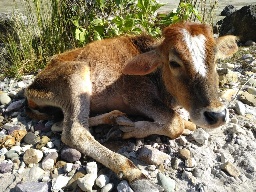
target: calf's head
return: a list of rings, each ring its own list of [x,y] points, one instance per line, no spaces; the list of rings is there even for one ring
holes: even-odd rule
[[[161,70],[161,76],[165,89],[171,94],[178,104],[185,108],[190,113],[190,117],[193,122],[201,127],[210,128],[214,128],[224,124],[227,120],[228,114],[226,107],[221,101],[218,94],[218,75],[216,69],[216,60],[222,58],[222,59],[233,55],[238,49],[235,36],[227,36],[216,39],[213,38],[212,29],[208,25],[192,23],[178,23],[170,26],[164,29],[163,33],[164,39],[154,50],[141,54],[135,57],[127,63],[123,70],[123,74],[138,75],[145,75],[153,72],[157,70]]]

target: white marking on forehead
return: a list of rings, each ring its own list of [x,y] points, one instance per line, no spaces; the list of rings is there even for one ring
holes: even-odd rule
[[[195,71],[203,76],[206,76],[206,72],[205,57],[206,57],[205,52],[205,43],[206,39],[204,35],[202,34],[201,34],[197,36],[192,36],[186,29],[182,29],[183,36],[183,40],[185,41],[191,55],[194,66]]]

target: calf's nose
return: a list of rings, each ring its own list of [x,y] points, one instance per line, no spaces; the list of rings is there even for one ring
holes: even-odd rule
[[[224,110],[220,112],[206,111],[204,113],[205,118],[207,122],[211,125],[213,125],[219,123],[225,123],[227,120],[227,109],[224,109]]]

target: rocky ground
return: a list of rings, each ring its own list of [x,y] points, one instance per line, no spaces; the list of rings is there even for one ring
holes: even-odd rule
[[[251,192],[256,191],[256,70],[256,43],[247,42],[249,46],[239,48],[239,52],[233,58],[219,62],[219,68],[221,92],[223,99],[227,100],[230,115],[230,123],[220,128],[212,130],[204,130],[199,128],[194,132],[187,131],[180,137],[174,140],[161,136],[154,135],[144,139],[137,139],[124,140],[111,138],[112,130],[117,127],[98,127],[92,128],[92,132],[98,140],[108,147],[130,158],[153,182],[158,183],[165,188],[165,191],[196,191],[203,192],[246,191]],[[23,96],[23,89],[32,82],[34,76],[25,76],[18,80],[6,78],[1,80],[0,87],[0,191],[34,192],[53,191],[91,191],[117,191],[124,192],[132,191],[127,183],[118,179],[112,172],[92,159],[81,154],[77,151],[66,146],[61,141],[57,123],[50,121],[37,121],[29,119],[24,112],[24,106],[25,100]]]

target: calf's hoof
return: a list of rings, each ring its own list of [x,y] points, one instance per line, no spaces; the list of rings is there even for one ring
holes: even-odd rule
[[[133,192],[162,192],[165,190],[160,186],[158,185],[153,183],[146,179],[139,179],[141,180],[136,180],[134,181],[130,184],[132,189],[135,191]]]

